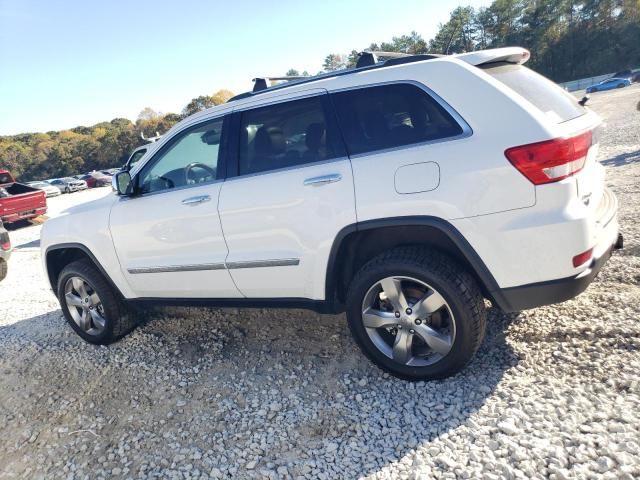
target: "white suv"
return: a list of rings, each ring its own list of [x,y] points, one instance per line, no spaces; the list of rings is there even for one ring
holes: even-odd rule
[[[87,341],[104,345],[131,331],[140,317],[133,305],[156,304],[308,308],[321,312],[346,312],[352,335],[367,356],[384,370],[405,379],[434,379],[451,375],[466,366],[482,341],[485,328],[485,298],[506,313],[563,301],[582,293],[622,239],[618,232],[616,197],[604,186],[604,169],[596,159],[600,119],[555,84],[522,65],[530,53],[516,47],[442,57],[423,55],[379,61],[370,53],[362,55],[359,67],[272,87],[260,88],[181,121],[132,168],[113,177],[116,194],[74,208],[45,224],[42,233],[42,259],[52,287],[72,328]]]

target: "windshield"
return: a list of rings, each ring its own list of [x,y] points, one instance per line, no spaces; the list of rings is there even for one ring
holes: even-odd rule
[[[574,119],[586,113],[586,109],[579,104],[575,98],[549,79],[521,65],[507,64],[499,64],[495,66],[489,64],[482,67],[487,73],[517,93],[541,111],[555,123],[560,123]]]
[[[0,173],[0,184],[4,184],[11,183],[14,181],[8,173]]]

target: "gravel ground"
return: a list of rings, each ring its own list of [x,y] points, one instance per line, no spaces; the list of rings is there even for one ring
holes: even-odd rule
[[[626,242],[625,250],[616,253],[587,292],[573,301],[508,316],[491,309],[487,336],[473,363],[455,378],[429,383],[405,383],[381,373],[360,354],[348,334],[344,316],[322,316],[304,311],[169,309],[120,342],[109,347],[95,347],[81,341],[64,322],[59,308],[42,275],[38,245],[40,226],[30,226],[10,232],[16,249],[7,279],[0,287],[0,478],[383,478],[638,478],[640,474],[640,329],[638,322],[640,307],[640,113],[634,109],[640,97],[640,86],[593,95],[591,105],[609,124],[602,139],[601,158],[608,168],[608,180],[621,202],[620,220]],[[64,196],[50,201],[52,216],[68,205],[109,193],[107,188]]]

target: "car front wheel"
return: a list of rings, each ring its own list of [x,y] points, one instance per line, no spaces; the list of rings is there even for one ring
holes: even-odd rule
[[[115,290],[91,262],[87,260],[80,260],[71,263],[63,269],[59,277],[57,287],[57,294],[62,310],[67,321],[76,333],[86,341],[97,344],[109,344],[119,339],[133,329],[137,324],[136,315],[128,309]]]
[[[400,378],[411,380],[430,380],[444,378],[455,374],[467,365],[481,344],[485,332],[486,314],[483,298],[473,278],[450,258],[438,252],[413,248],[402,248],[387,252],[373,259],[360,269],[349,288],[347,303],[347,316],[350,329],[356,341],[366,356],[382,369]]]

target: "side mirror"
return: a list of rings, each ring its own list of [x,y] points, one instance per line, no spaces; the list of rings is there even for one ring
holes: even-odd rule
[[[589,95],[586,95],[581,98],[582,99],[578,102],[581,106],[585,106],[588,101],[589,101],[590,97]]]
[[[119,195],[123,196],[127,196],[131,195],[132,191],[132,180],[129,171],[120,171],[113,176],[112,181],[112,187],[115,192]]]

